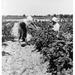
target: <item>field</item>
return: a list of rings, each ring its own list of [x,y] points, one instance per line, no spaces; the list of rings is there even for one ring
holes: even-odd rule
[[[12,19],[8,20],[4,18],[3,17],[2,28],[2,46],[3,50],[1,50],[6,52],[6,55],[2,55],[3,65],[3,75],[73,75],[73,15],[58,15],[59,19],[60,28],[59,32],[57,32],[53,30],[52,29],[52,22],[46,21],[36,21],[34,22],[36,26],[40,27],[42,29],[38,30],[31,28],[33,29],[29,29],[28,27],[28,32],[32,35],[32,39],[28,42],[30,44],[25,46],[24,47],[20,46],[18,42],[13,42],[14,38],[15,37],[11,35],[11,30],[14,24],[14,23],[18,22],[18,21],[23,18],[17,19],[17,18],[13,20]],[[11,61],[12,59],[12,63]]]

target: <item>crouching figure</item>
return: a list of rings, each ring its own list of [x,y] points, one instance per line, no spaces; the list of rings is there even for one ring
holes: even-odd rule
[[[26,24],[24,22],[20,22],[22,23],[19,23],[19,28],[18,32],[19,34],[19,41],[21,38],[23,42],[24,42],[27,36],[27,31]]]
[[[27,19],[23,19],[22,21],[15,23],[12,29],[12,34],[15,38],[16,39],[20,42],[21,39],[24,43],[27,39],[31,39],[30,38],[29,34],[27,37],[28,32],[27,31],[27,26],[29,26],[29,23],[30,25],[33,20],[33,18],[31,17],[27,17]]]
[[[23,22],[17,22],[19,23],[15,23],[12,29],[12,33],[10,33],[14,36],[14,40],[19,40],[20,43],[20,40],[25,41],[25,40],[27,36],[27,28],[25,23]]]

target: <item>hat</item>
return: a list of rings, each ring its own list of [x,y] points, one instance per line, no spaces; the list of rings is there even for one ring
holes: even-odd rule
[[[57,22],[59,21],[57,17],[53,17],[52,20],[52,21]]]
[[[31,24],[29,23],[33,22],[33,18],[30,16],[29,16],[25,19],[23,19],[23,23],[24,22],[27,24]]]
[[[29,21],[33,21],[33,18],[30,16],[28,16],[27,19]]]

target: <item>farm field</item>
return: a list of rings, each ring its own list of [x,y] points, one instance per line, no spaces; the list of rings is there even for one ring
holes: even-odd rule
[[[3,17],[2,28],[2,63],[3,61],[2,67],[2,71],[3,75],[73,75],[73,15],[71,15],[63,16],[65,15],[61,16],[63,15],[59,16],[59,21],[60,27],[59,32],[57,32],[53,30],[52,31],[52,26],[53,26],[52,22],[46,21],[34,21],[34,24],[42,29],[38,30],[31,28],[33,29],[28,28],[28,34],[29,32],[32,36],[32,39],[27,43],[29,44],[25,44],[25,46],[21,46],[24,45],[23,42],[22,41],[20,46],[19,42],[15,41],[14,40],[15,37],[11,34],[12,27],[13,27],[15,23],[24,18],[21,18],[17,19],[17,18],[13,20],[11,19],[7,20],[7,17],[5,20]]]

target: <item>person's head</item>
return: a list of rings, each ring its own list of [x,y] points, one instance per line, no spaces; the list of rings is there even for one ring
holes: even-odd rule
[[[59,23],[59,19],[57,17],[53,17],[52,20],[53,21],[57,23],[58,21]]]
[[[29,23],[33,22],[33,18],[30,16],[27,17],[27,18],[22,21],[26,23],[27,24],[31,24]]]
[[[33,20],[32,16],[28,16],[27,19],[27,21],[32,22]]]

